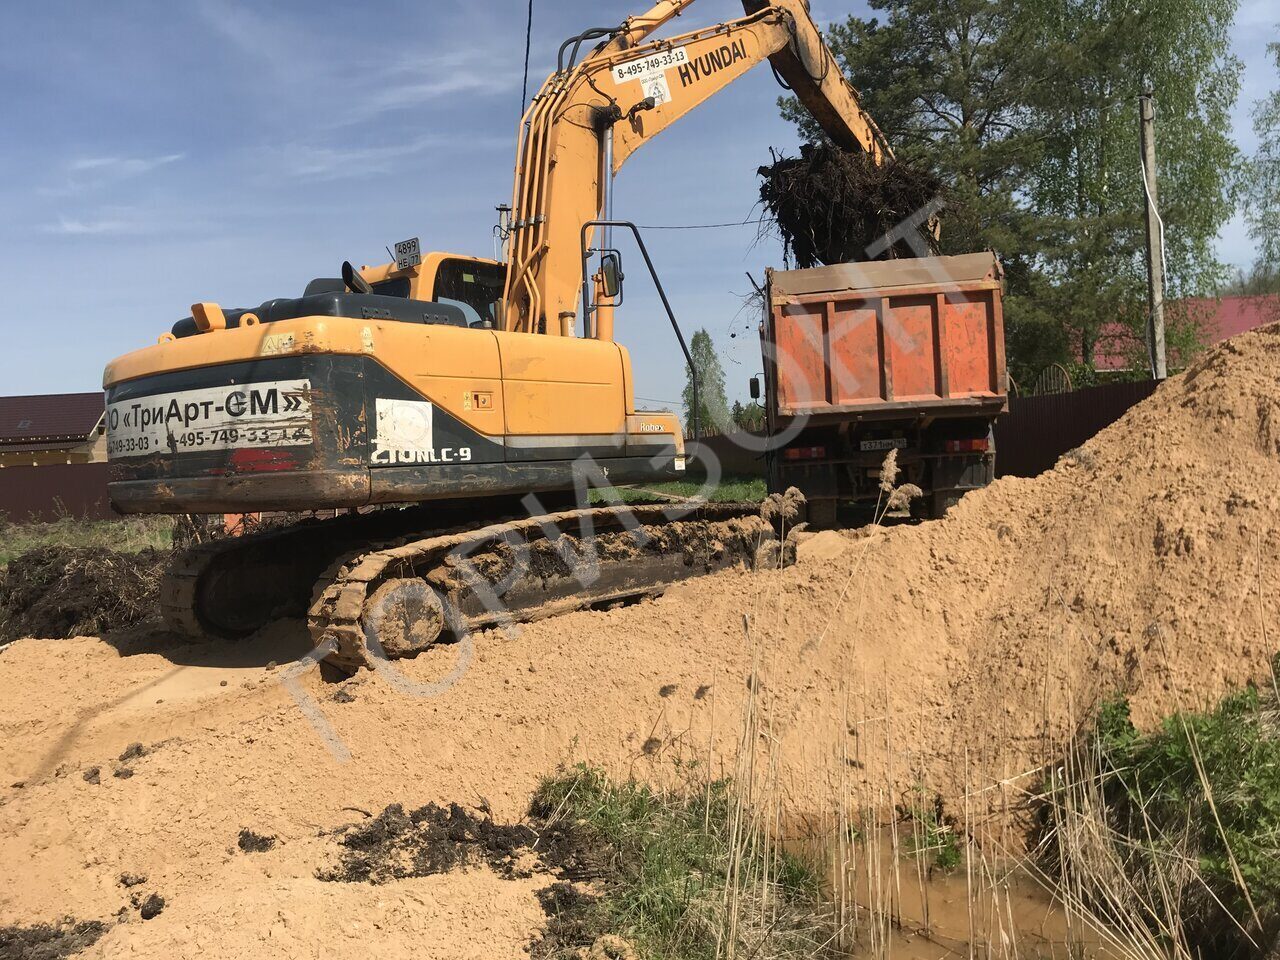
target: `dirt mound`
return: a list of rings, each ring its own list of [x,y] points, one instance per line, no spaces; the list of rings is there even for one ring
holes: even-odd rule
[[[980,783],[991,805],[1011,804],[1060,742],[1102,698],[1129,696],[1139,725],[1149,726],[1174,709],[1201,706],[1235,685],[1269,678],[1269,661],[1278,644],[1271,626],[1280,610],[1280,431],[1280,325],[1271,325],[1223,343],[1051,470],[1035,479],[1006,478],[967,498],[942,522],[876,532],[835,550],[829,537],[811,545],[828,557],[796,572],[792,589],[813,603],[785,602],[787,618],[772,625],[813,638],[806,659],[841,676],[855,716],[866,715],[851,743],[830,738],[829,748],[850,753],[865,770],[866,786],[889,773],[903,785],[915,776],[954,799]],[[831,727],[830,704],[787,704],[791,737]]]
[[[37,549],[13,560],[0,573],[0,641],[25,637],[62,638],[94,634],[140,623],[158,612],[159,585],[170,554],[164,551],[146,550],[136,554],[122,554],[100,548],[81,548],[51,546]]]
[[[799,157],[775,156],[772,165],[759,167],[761,200],[783,234],[784,246],[799,268],[891,256],[888,249],[869,256],[867,249],[942,195],[942,184],[934,175],[895,158],[877,165],[868,154],[847,152],[831,146],[805,144]],[[892,246],[893,255],[910,257],[920,255],[903,239]],[[916,238],[927,250],[931,241],[923,231]]]
[[[1006,480],[960,505],[955,517],[932,533],[957,563],[970,542],[1009,565],[988,610],[977,609],[965,645],[975,689],[979,676],[998,677],[1001,663],[1014,663],[1015,689],[987,683],[974,707],[995,712],[1002,701],[1028,713],[1047,693],[1034,678],[1057,673],[1062,686],[1048,698],[1066,710],[1065,693],[1076,696],[1076,710],[1110,691],[1132,694],[1137,719],[1148,726],[1172,705],[1199,706],[1231,685],[1269,675],[1269,658],[1280,642],[1267,631],[1280,607],[1280,531],[1274,521],[1280,497],[1280,325],[1271,325],[1223,343],[1087,444],[1064,457],[1054,470],[1033,480]]]

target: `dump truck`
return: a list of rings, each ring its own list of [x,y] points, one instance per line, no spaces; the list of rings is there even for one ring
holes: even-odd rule
[[[967,255],[855,263],[796,270],[769,270],[766,275],[766,310],[760,329],[765,379],[752,378],[752,397],[763,398],[770,441],[767,461],[771,488],[797,487],[806,497],[811,526],[829,526],[882,502],[881,469],[887,453],[895,449],[899,483],[913,483],[923,491],[912,507],[920,516],[939,517],[966,492],[987,485],[994,477],[993,419],[1007,409],[1007,381],[1002,310],[1002,270],[992,252]]]

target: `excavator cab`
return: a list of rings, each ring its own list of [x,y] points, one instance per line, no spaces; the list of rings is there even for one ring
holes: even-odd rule
[[[492,330],[499,326],[502,296],[506,275],[505,264],[453,255],[433,254],[428,257],[429,271],[400,270],[374,282],[365,279],[362,272],[372,269],[367,267],[358,272],[349,262],[343,264],[342,276],[335,278],[316,278],[308,284],[303,296],[337,293],[398,298],[403,300],[439,304],[458,308],[467,327]]]
[[[496,329],[501,327],[501,312],[506,276],[506,264],[459,257],[445,257],[438,262],[430,282],[430,300],[456,306],[463,311],[470,327],[484,329]]]
[[[496,261],[444,253],[430,253],[419,263],[405,268],[394,264],[356,269],[344,262],[343,277],[338,280],[315,280],[313,284],[337,284],[344,290],[446,305],[461,309],[467,326],[485,329],[497,329],[506,279],[506,265]]]

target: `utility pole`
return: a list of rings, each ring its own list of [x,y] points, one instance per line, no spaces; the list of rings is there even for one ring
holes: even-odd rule
[[[1163,224],[1159,216],[1155,143],[1155,102],[1153,91],[1148,88],[1140,98],[1141,132],[1141,146],[1147,226],[1146,237],[1148,269],[1149,311],[1147,337],[1152,376],[1158,381],[1167,378],[1164,314],[1164,257]]]

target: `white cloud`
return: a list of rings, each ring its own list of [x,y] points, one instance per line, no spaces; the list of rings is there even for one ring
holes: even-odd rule
[[[137,225],[121,219],[84,220],[59,216],[57,223],[46,225],[43,229],[44,233],[66,236],[88,236],[136,232]]]
[[[316,146],[293,146],[286,153],[288,170],[292,176],[309,179],[336,179],[389,172],[395,160],[420,152],[429,145],[424,140],[408,144],[373,147],[341,148]]]
[[[369,119],[388,111],[418,106],[446,96],[468,94],[488,95],[515,88],[513,76],[486,69],[468,70],[439,70],[441,75],[433,79],[424,78],[388,85],[370,92],[352,112],[348,119],[352,122]]]
[[[263,65],[275,69],[282,58],[282,48],[276,45],[276,39],[287,39],[286,32],[247,6],[223,0],[201,0],[196,7],[198,13],[211,28],[240,51]],[[295,33],[293,40],[298,40]]]
[[[446,97],[491,96],[520,89],[521,73],[513,66],[499,62],[477,50],[464,49],[441,53],[433,51],[399,58],[398,62],[373,75],[354,96],[351,108],[342,112],[340,123],[353,123],[371,119],[385,112],[415,107]]]
[[[442,135],[428,135],[405,143],[358,147],[337,147],[294,144],[277,149],[277,164],[282,166],[285,174],[296,178],[312,180],[332,180],[392,173],[400,160],[432,150],[445,151],[464,146],[469,150],[496,148],[509,146],[508,140],[495,138],[458,138]]]
[[[40,188],[39,192],[45,196],[65,197],[146,175],[158,169],[185,159],[184,153],[171,153],[152,157],[90,156],[74,159],[65,163],[66,179],[61,185]]]
[[[469,45],[442,48],[438,41],[399,54],[400,43],[391,45],[376,58],[354,55],[341,32],[316,33],[305,19],[272,19],[236,0],[200,0],[196,8],[202,20],[240,55],[254,61],[257,70],[271,71],[271,92],[313,116],[315,103],[331,103],[332,109],[324,113],[324,125],[333,130],[372,120],[386,113],[421,106],[447,97],[486,96],[517,90],[522,76],[513,62]],[[291,50],[296,56],[283,59],[281,50]]]
[[[72,172],[93,172],[100,175],[109,176],[114,179],[142,175],[155,169],[184,159],[185,154],[175,153],[148,158],[112,157],[87,157],[72,161],[68,166]]]

